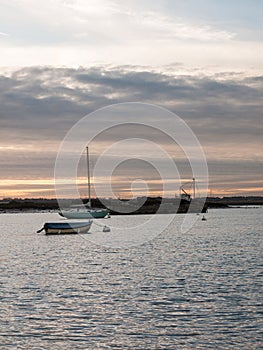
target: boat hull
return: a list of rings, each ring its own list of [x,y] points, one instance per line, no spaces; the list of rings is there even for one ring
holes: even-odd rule
[[[65,211],[67,210],[59,212],[59,215],[68,219],[88,219],[99,218],[103,218],[109,214],[108,210],[103,210],[94,210],[83,212],[85,211]]]
[[[44,226],[45,234],[48,235],[54,235],[69,234],[73,234],[88,233],[92,224],[92,220],[87,222],[78,222],[50,223],[45,223]]]

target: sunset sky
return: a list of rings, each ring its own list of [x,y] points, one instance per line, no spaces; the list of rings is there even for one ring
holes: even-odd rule
[[[121,0],[48,0],[44,1],[22,0],[1,0],[0,11],[0,42],[1,48],[0,65],[0,98],[1,102],[0,117],[0,197],[54,197],[54,167],[57,153],[61,142],[70,128],[84,116],[102,107],[121,102],[139,102],[155,104],[174,112],[186,122],[198,138],[206,155],[209,172],[209,193],[215,196],[242,195],[263,195],[263,149],[262,145],[263,125],[263,2],[259,0],[155,0]],[[116,194],[122,196],[127,195],[127,172],[134,172],[134,176],[149,182],[153,194],[159,194],[158,176],[141,163],[127,162],[124,172],[117,170],[113,178]],[[92,166],[102,147],[110,138],[95,141],[91,151]],[[187,181],[192,177],[178,151],[176,157],[182,170],[181,179]],[[84,155],[79,181],[85,183]],[[95,178],[98,183],[103,181],[103,176]]]

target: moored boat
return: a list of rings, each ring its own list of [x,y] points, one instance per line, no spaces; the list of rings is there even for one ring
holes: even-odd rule
[[[46,222],[43,227],[39,230],[36,232],[38,233],[42,232],[44,230],[46,235],[50,235],[71,234],[88,233],[92,224],[92,220],[88,220],[90,221],[72,222]]]
[[[59,211],[59,215],[68,219],[85,219],[102,218],[106,217],[109,213],[108,209],[93,209],[83,205],[74,205],[76,206],[72,206],[68,209],[63,209]]]
[[[60,216],[64,217],[68,219],[88,219],[99,218],[103,218],[109,215],[109,210],[105,208],[92,208],[91,205],[91,187],[90,174],[89,153],[89,149],[90,148],[86,147],[87,161],[88,186],[88,203],[84,205],[72,205],[70,208],[66,209],[62,209],[58,212]]]

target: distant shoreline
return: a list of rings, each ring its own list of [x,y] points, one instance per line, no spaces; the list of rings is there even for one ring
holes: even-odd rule
[[[49,212],[55,212],[59,210],[59,206],[56,199],[51,199],[35,198],[37,199],[28,198],[26,199],[8,199],[0,200],[0,213],[17,213]],[[251,207],[257,208],[263,205],[263,197],[259,196],[239,197],[225,197],[221,198],[217,197],[208,197],[205,201],[205,210],[208,209],[223,208],[244,208]],[[177,198],[173,199],[169,198],[153,197],[147,197],[144,204],[139,209],[134,212],[126,213],[130,215],[135,214],[153,214],[157,213],[161,202],[166,200],[169,204],[170,208],[166,213],[184,213],[188,211],[184,209],[185,204]],[[92,199],[92,207],[102,208],[104,206],[97,197],[96,199]],[[74,200],[68,199],[61,200],[64,207],[68,207],[72,204],[74,204]],[[113,210],[112,215],[121,215],[122,213],[114,211]],[[127,204],[128,200],[127,200],[120,201]],[[178,209],[178,203],[180,203],[179,210]],[[84,203],[88,201],[83,199]]]

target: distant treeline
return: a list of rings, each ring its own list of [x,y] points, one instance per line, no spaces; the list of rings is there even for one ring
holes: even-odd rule
[[[231,197],[222,197],[224,198],[216,197],[207,197],[206,202],[209,208],[234,206],[255,205],[263,205],[263,197],[261,196],[235,196]]]
[[[6,199],[0,200],[0,210],[2,211],[17,210],[21,211],[30,210],[59,210],[59,205],[57,199],[33,198],[28,198],[26,199]],[[233,197],[207,197],[205,204],[207,208],[222,208],[231,206],[256,205],[263,205],[263,196],[235,196]],[[144,202],[143,206],[146,208],[153,207],[157,208],[162,201],[162,197],[147,197]],[[60,200],[60,204],[65,208],[75,204],[80,203],[76,200],[68,199]],[[91,200],[92,207],[100,208],[104,207],[103,203],[97,198]],[[88,202],[87,199],[83,199],[84,204]],[[171,201],[173,199],[170,198],[165,200]],[[122,200],[124,202],[128,200]]]

